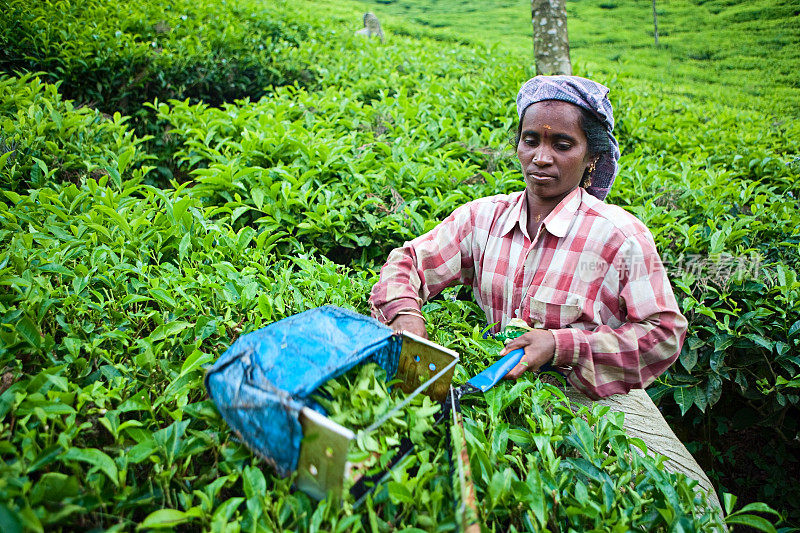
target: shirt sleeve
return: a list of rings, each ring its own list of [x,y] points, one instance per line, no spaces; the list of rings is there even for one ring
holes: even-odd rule
[[[649,230],[627,238],[619,248],[602,284],[609,289],[607,297],[618,297],[622,325],[616,328],[602,325],[593,330],[570,328],[552,330],[556,344],[554,365],[562,367],[573,367],[567,376],[571,384],[593,399],[627,392],[635,388],[645,388],[669,367],[677,358],[684,340],[688,323],[680,311],[665,270]]]
[[[424,302],[440,293],[446,287],[460,283],[471,284],[474,276],[472,249],[474,215],[472,202],[458,208],[446,219],[429,232],[393,250],[381,270],[379,281],[373,286],[370,296],[371,312],[373,317],[385,323],[391,322],[399,310],[410,308],[419,309]]]

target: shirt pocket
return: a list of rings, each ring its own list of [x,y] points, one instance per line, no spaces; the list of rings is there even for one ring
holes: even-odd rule
[[[530,297],[530,322],[534,328],[561,329],[582,322],[586,302],[585,298],[577,294],[545,289],[540,289]]]

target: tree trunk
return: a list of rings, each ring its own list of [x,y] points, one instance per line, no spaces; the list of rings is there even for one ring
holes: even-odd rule
[[[654,23],[654,32],[655,46],[657,47],[659,43],[658,40],[658,24],[657,19],[656,0],[652,0],[653,21]]]
[[[537,74],[550,75],[559,74],[572,75],[572,70],[569,55],[569,48],[565,0],[531,0],[533,29],[535,65]]]

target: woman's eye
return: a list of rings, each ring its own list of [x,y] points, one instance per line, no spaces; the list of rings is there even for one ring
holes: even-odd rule
[[[531,138],[527,138],[523,140],[524,143],[529,146],[536,146],[538,143],[535,139]]]
[[[571,148],[571,144],[567,143],[557,143],[555,146],[557,150],[564,151],[568,150]]]

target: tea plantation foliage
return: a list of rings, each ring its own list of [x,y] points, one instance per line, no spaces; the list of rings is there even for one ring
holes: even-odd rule
[[[308,308],[331,303],[367,313],[367,294],[391,248],[425,231],[468,199],[524,188],[508,140],[516,118],[512,98],[531,70],[502,51],[428,38],[399,24],[386,46],[352,37],[359,12],[317,17],[308,9],[240,0],[203,7],[194,2],[119,4],[98,0],[29,2],[9,0],[1,16],[0,81],[0,523],[4,530],[177,527],[233,531],[389,529],[401,527],[448,530],[455,527],[449,459],[443,445],[418,449],[362,507],[308,499],[235,440],[202,389],[203,370],[239,335]],[[800,170],[800,126],[795,122],[687,100],[664,100],[623,80],[600,79],[611,86],[622,150],[621,173],[609,200],[631,210],[651,228],[691,326],[678,363],[649,391],[667,412],[675,412],[680,433],[705,463],[718,488],[768,502],[798,524],[797,454],[800,351],[800,216],[795,188]],[[465,407],[467,437],[482,521],[495,530],[706,530],[715,525],[689,480],[664,473],[658,461],[641,458],[615,418],[598,409],[574,414],[556,388],[528,378],[503,385]],[[480,370],[499,344],[481,337],[482,315],[463,290],[425,306],[435,340],[463,354],[455,380],[461,383]],[[754,503],[726,519],[770,530],[781,520],[765,504]],[[735,496],[726,496],[727,512],[734,510]]]

